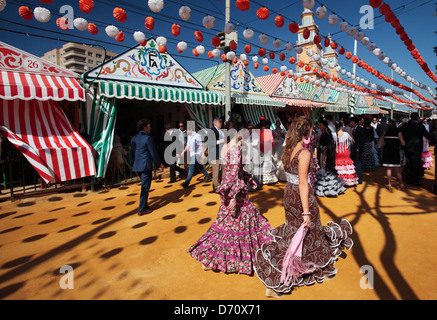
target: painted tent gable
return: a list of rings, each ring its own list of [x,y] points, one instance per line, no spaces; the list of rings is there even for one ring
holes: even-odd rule
[[[285,76],[282,81],[277,87],[272,94],[273,97],[291,98],[295,98],[300,99],[305,98],[305,95],[297,84],[292,77]]]
[[[96,78],[100,80],[121,81],[143,84],[148,84],[174,86],[188,88],[203,89],[202,85],[186,70],[168,53],[160,53],[155,39],[149,38],[145,46],[139,45],[119,55],[99,66],[87,72],[84,77],[91,79]]]
[[[348,94],[347,92],[341,92],[336,103],[337,105],[348,106],[353,106],[353,103],[350,103],[349,100],[353,101],[355,95]]]
[[[56,76],[73,77],[77,78],[80,76],[76,73],[40,58],[14,47],[0,41],[0,70],[18,72]]]
[[[362,95],[358,95],[356,99],[356,102],[355,107],[362,108],[369,108],[369,106],[364,96]]]
[[[251,93],[267,95],[267,94],[262,88],[254,76],[244,64],[240,59],[236,64],[233,65],[230,71],[231,85],[231,92]],[[207,88],[211,89],[220,90],[225,90],[225,72],[220,77],[216,78],[215,82]]]

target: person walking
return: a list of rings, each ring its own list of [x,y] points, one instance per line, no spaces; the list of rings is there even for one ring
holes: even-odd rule
[[[213,126],[211,129],[215,136],[215,140],[213,140],[213,144],[209,144],[209,150],[208,154],[209,160],[211,164],[212,170],[212,177],[213,181],[212,185],[214,191],[220,184],[221,180],[220,159],[220,155],[221,149],[224,143],[225,143],[224,138],[224,134],[221,129],[222,127],[222,118],[215,118],[213,121]]]
[[[199,238],[187,251],[193,258],[202,263],[203,270],[213,270],[228,273],[238,273],[252,275],[254,271],[253,266],[255,253],[263,243],[273,240],[270,234],[272,227],[250,200],[246,184],[251,184],[255,190],[257,185],[252,176],[243,170],[242,149],[237,131],[232,129],[238,129],[236,123],[228,122],[226,127],[231,135],[229,143],[223,148],[222,155],[223,169],[222,182],[215,191],[220,195],[221,202],[216,219],[204,235]]]
[[[138,215],[150,214],[153,210],[148,204],[148,198],[151,185],[153,165],[153,160],[162,172],[164,170],[164,166],[161,161],[156,150],[153,140],[150,134],[152,128],[150,120],[144,119],[138,120],[137,127],[138,132],[131,140],[131,147],[133,163],[132,171],[138,173],[141,179],[141,190],[138,211]]]
[[[354,162],[356,172],[358,179],[358,184],[362,184],[363,182],[362,152],[364,148],[365,138],[365,134],[363,128],[359,126],[359,121],[357,117],[352,117],[349,122],[351,129],[351,135],[354,141],[351,148],[351,158]]]
[[[179,136],[183,134],[178,130],[171,129],[171,124],[167,123],[164,128],[165,128],[164,141],[166,141],[166,148],[175,143],[175,150],[172,150],[171,157],[167,160],[165,156],[165,160],[171,163],[167,163],[170,169],[170,179],[168,183],[176,183],[176,172],[178,172],[180,177],[183,177],[187,175],[186,170],[182,169],[177,163],[179,159],[176,154],[180,153],[184,148],[180,141]],[[172,143],[169,142],[172,141]]]
[[[355,171],[355,167],[351,158],[349,149],[351,144],[353,141],[352,137],[346,132],[343,131],[343,123],[339,122],[336,126],[337,134],[336,146],[335,163],[335,169],[337,170],[339,178],[343,180],[345,187],[354,186],[358,183],[358,178]]]
[[[190,160],[188,174],[184,182],[180,185],[185,188],[188,188],[196,168],[199,168],[203,174],[205,178],[204,183],[211,181],[211,177],[208,173],[204,167],[203,162],[205,157],[203,145],[201,135],[195,132],[193,127],[188,126],[187,131],[187,145],[179,156],[183,157],[186,152]]]
[[[401,146],[405,146],[405,142],[400,131],[399,131],[394,120],[389,120],[386,131],[383,135],[383,147],[382,162],[382,166],[386,168],[387,181],[386,188],[391,192],[391,186],[392,168],[394,168],[399,181],[399,185],[400,190],[404,190],[404,186],[402,177],[401,164]]]
[[[342,219],[340,223],[328,222],[327,226],[323,226],[321,222],[318,202],[308,182],[308,173],[314,165],[310,151],[302,147],[305,138],[311,137],[313,125],[311,118],[307,117],[301,117],[293,121],[286,135],[286,144],[283,151],[283,161],[287,176],[287,182],[285,188],[283,200],[286,222],[271,232],[274,238],[271,242],[262,244],[260,249],[256,252],[254,269],[258,277],[266,287],[266,296],[279,298],[281,293],[291,292],[295,286],[310,285],[323,282],[325,278],[333,278],[337,272],[334,264],[344,248],[350,250],[354,243],[350,237],[353,231],[348,220]]]

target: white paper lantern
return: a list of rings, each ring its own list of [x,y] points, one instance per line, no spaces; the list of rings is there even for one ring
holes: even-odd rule
[[[327,83],[326,86],[327,88],[331,88],[332,85],[329,83]]]
[[[375,50],[376,46],[374,43],[370,43],[367,47],[368,50],[371,51]]]
[[[314,6],[315,5],[315,1],[313,0],[303,0],[302,3],[304,8],[307,9],[311,10]]]
[[[307,75],[304,76],[304,81],[308,81],[309,80],[309,76]]]
[[[225,25],[224,30],[226,34],[230,34],[233,30],[233,26],[234,27],[232,23],[228,22]]]
[[[289,42],[284,46],[287,51],[291,51],[293,49],[293,45]]]
[[[7,2],[6,4],[6,0],[0,0],[0,12],[4,10],[6,6]]]
[[[36,7],[34,10],[34,16],[37,21],[43,23],[45,23],[49,21],[51,17],[51,14],[49,10],[45,8],[41,7]]]
[[[302,73],[300,72],[298,72],[295,74],[297,78],[301,78],[302,77]]]
[[[229,53],[228,51],[226,55],[227,59],[227,60],[231,60],[231,61],[233,60],[235,56],[235,52],[233,51],[229,51]]]
[[[286,72],[287,71],[287,67],[283,65],[283,66],[280,67],[281,72]]]
[[[328,23],[333,26],[333,25],[337,24],[339,19],[338,20],[338,16],[334,13],[330,15],[329,15],[328,19]]]
[[[160,36],[156,38],[156,42],[158,45],[159,46],[166,46],[167,42],[167,39],[165,37],[161,36]]]
[[[262,63],[265,65],[267,65],[269,61],[268,58],[267,59],[266,57],[262,59]]]
[[[345,75],[347,71],[344,69],[342,69],[341,72],[342,75]]]
[[[326,82],[324,81],[322,81],[321,84],[322,87],[325,87],[326,86]]]
[[[252,61],[255,63],[258,62],[258,55],[257,57],[256,55],[252,57]]]
[[[114,38],[118,35],[119,31],[120,30],[116,27],[112,25],[108,25],[105,29],[106,34],[110,37],[113,38]]]
[[[203,18],[202,22],[205,28],[210,29],[212,29],[215,25],[215,21],[216,23],[215,17],[211,16],[212,15],[207,15]]]
[[[386,56],[384,53],[381,53],[378,57],[378,59],[382,61],[383,60],[387,57]]]
[[[353,73],[351,76],[352,81],[353,79],[354,81],[356,77]]]
[[[259,35],[259,41],[264,45],[268,43],[268,36],[263,33],[264,34]]]
[[[240,60],[244,61],[243,62],[247,60],[247,55],[243,53],[241,54],[240,55]]]
[[[396,67],[394,71],[397,73],[399,73],[400,72],[400,68],[398,67]]]
[[[306,50],[306,53],[308,57],[312,57],[313,55],[314,54],[312,49],[310,48]]]
[[[341,68],[338,64],[336,67],[335,65],[335,70],[338,72],[342,71],[341,70]]]
[[[146,38],[145,34],[141,31],[137,31],[135,32],[134,32],[133,36],[135,41],[137,41],[139,43],[145,42]]]
[[[200,56],[201,55],[205,53],[205,49],[204,46],[200,45],[199,44],[196,48],[196,49]]]
[[[163,9],[164,5],[164,1],[162,0],[148,0],[148,5],[151,11],[155,12],[156,13],[160,12]]]
[[[340,30],[343,32],[347,30],[348,28],[348,23],[345,21],[344,21],[340,23]]]
[[[365,34],[361,31],[360,31],[356,33],[354,37],[356,39],[354,40],[360,41],[364,38]]]
[[[88,21],[86,19],[79,17],[75,19],[74,19],[73,23],[74,27],[80,31],[84,31],[87,30],[88,25]]]
[[[294,73],[292,69],[290,69],[289,72],[290,75],[293,75]]]
[[[275,39],[272,44],[274,44],[272,45],[276,48],[278,48],[282,45],[282,41],[279,39]]]
[[[186,21],[190,19],[191,15],[191,8],[187,6],[181,6],[179,10],[179,15],[182,20]]]
[[[347,30],[347,34],[350,36],[354,36],[357,32],[357,28],[353,26],[352,26]]]
[[[347,72],[346,75],[348,78],[351,78],[352,75],[351,72]]]
[[[361,44],[365,46],[367,46],[370,42],[369,38],[367,37],[363,37],[362,41],[361,39]]]
[[[334,69],[336,67],[336,63],[335,62],[331,62],[330,64],[329,62],[329,67],[330,69]]]
[[[221,50],[220,50],[216,48],[212,50],[212,53],[213,57],[219,57],[221,54]]]
[[[380,48],[376,48],[373,50],[373,54],[376,56],[379,56],[381,53],[381,49]]]
[[[316,54],[313,55],[312,59],[317,62],[321,59],[321,56],[320,55],[316,53]]]
[[[317,85],[320,85],[321,83],[321,81],[319,79],[315,81],[316,86]]]
[[[390,62],[390,58],[386,56],[383,61],[386,65],[387,64]]]
[[[367,80],[365,80],[364,83],[365,86],[368,86],[369,85],[369,81]]]
[[[323,65],[327,65],[328,63],[328,59],[324,58],[321,58],[321,62]]]
[[[405,71],[402,71],[400,74],[401,77],[405,77],[407,75]]]
[[[178,50],[182,52],[186,50],[187,48],[187,43],[183,41],[181,41],[177,44],[177,48],[180,49]]]
[[[321,5],[323,6],[318,7],[316,11],[316,14],[319,19],[321,19],[325,18],[327,14],[327,10],[325,6]]]
[[[301,54],[303,52],[303,48],[300,46],[299,46],[295,48],[295,50],[297,54]]]
[[[248,40],[252,39],[254,35],[254,33],[252,29],[246,28],[243,32],[243,37]]]

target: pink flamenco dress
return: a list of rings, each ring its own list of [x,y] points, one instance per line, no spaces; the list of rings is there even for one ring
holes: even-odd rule
[[[358,184],[358,179],[353,161],[350,157],[349,147],[352,139],[348,133],[344,132],[341,138],[338,138],[336,142],[335,168],[338,173],[338,177],[343,181],[345,186],[353,186]]]
[[[429,141],[428,139],[424,137],[423,140],[423,150],[421,155],[422,165],[423,168],[429,168],[433,167],[433,160],[431,152],[429,150]]]
[[[215,220],[205,234],[200,237],[196,243],[187,250],[191,256],[203,264],[204,268],[230,273],[239,273],[252,275],[254,271],[255,252],[260,248],[262,244],[271,241],[273,238],[270,233],[273,228],[249,199],[246,185],[252,176],[243,170],[241,145],[237,144],[229,148],[223,166],[222,182],[215,191],[220,195],[221,203],[217,216]],[[237,199],[236,209],[228,212],[227,207],[232,199]]]

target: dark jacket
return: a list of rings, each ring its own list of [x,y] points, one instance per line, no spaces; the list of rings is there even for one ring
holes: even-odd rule
[[[352,137],[354,141],[352,145],[353,150],[354,149],[358,149],[360,153],[361,152],[364,150],[364,145],[366,141],[365,131],[364,128],[363,128],[358,125],[354,128],[354,133]]]
[[[157,167],[161,165],[161,161],[156,150],[152,137],[141,131],[131,139],[131,143],[133,160],[133,164],[132,171],[135,172],[152,171],[153,167],[152,160],[156,163]]]
[[[216,127],[214,126],[210,129],[214,132],[215,136],[215,141],[212,141],[209,143],[208,144],[210,148],[215,148],[215,156],[214,153],[209,153],[210,157],[209,156],[210,160],[218,160],[220,157],[221,148],[223,144],[217,144],[217,143],[220,139],[220,135]]]
[[[410,152],[421,153],[423,148],[423,136],[435,143],[435,138],[426,130],[424,126],[416,121],[411,120],[407,123],[402,125],[400,129],[403,137],[406,143],[405,148],[404,148],[406,152]]]

